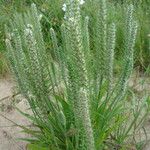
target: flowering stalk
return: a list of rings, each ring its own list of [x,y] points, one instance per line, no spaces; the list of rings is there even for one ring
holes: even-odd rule
[[[88,90],[87,73],[86,64],[85,60],[83,43],[82,30],[81,22],[80,9],[80,5],[84,3],[83,2],[78,0],[73,0],[75,1],[68,1],[66,9],[65,18],[65,23],[66,31],[68,36],[68,40],[65,42],[68,42],[68,68],[70,84],[70,87],[73,88],[72,91],[74,94],[72,94],[74,103],[73,102],[76,119],[77,118],[82,123],[85,133],[85,137],[87,145],[87,149],[91,150],[95,149],[93,132],[91,122],[89,108],[88,103],[88,99],[87,88]],[[80,128],[82,127],[77,127]]]
[[[127,14],[128,18],[126,18],[125,35],[125,47],[124,62],[124,66],[120,82],[119,86],[120,85],[119,89],[121,90],[121,94],[119,91],[119,95],[122,97],[124,94],[126,90],[127,84],[133,69],[134,61],[134,56],[133,58],[134,52],[134,47],[136,39],[137,30],[138,26],[136,21],[134,19],[133,14],[134,8],[133,10],[133,5],[130,5],[127,10]]]
[[[98,8],[96,16],[96,20],[95,35],[95,50],[94,59],[95,77],[95,84],[94,82],[95,87],[94,92],[95,90],[97,94],[99,93],[101,82],[104,77],[106,74],[106,70],[105,65],[107,64],[106,59],[107,41],[107,13],[106,0],[95,0],[96,3],[97,1]]]
[[[113,71],[114,57],[114,53],[116,38],[116,28],[114,23],[113,23],[109,26],[108,30],[108,34],[107,47],[107,55],[106,57],[107,61],[106,61],[107,63],[106,74],[108,82],[108,96],[109,94],[112,90],[113,73]]]

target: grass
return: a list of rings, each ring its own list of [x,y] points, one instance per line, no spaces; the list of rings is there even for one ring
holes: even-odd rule
[[[122,19],[124,15],[124,10],[121,8],[125,8],[127,3],[133,3],[135,6],[135,14],[139,23],[139,29],[136,43],[135,58],[135,67],[139,66],[139,67],[141,71],[145,71],[149,64],[150,50],[150,40],[149,36],[150,32],[149,26],[150,22],[149,18],[150,10],[148,6],[149,6],[149,2],[145,0],[142,0],[137,2],[133,0],[128,0],[123,2],[118,0],[118,1],[113,2],[112,0],[110,4],[109,3],[110,8],[109,11],[111,12],[110,19],[113,18],[117,24],[118,29],[117,34],[117,42],[116,51],[117,57],[115,58],[120,58],[123,53],[123,43],[123,37],[122,33],[123,25],[123,21]],[[6,64],[7,64],[7,62],[4,55],[5,51],[4,40],[5,36],[4,35],[4,24],[8,22],[8,21],[16,11],[19,12],[25,12],[28,8],[32,2],[37,4],[39,11],[43,14],[44,18],[43,20],[42,18],[42,28],[44,33],[44,40],[46,41],[47,47],[46,45],[47,50],[51,49],[52,44],[47,33],[48,33],[50,27],[52,27],[58,31],[57,34],[58,39],[62,39],[60,37],[60,31],[59,27],[62,21],[63,15],[63,13],[61,9],[63,2],[62,0],[55,1],[51,0],[46,1],[36,0],[30,0],[28,1],[24,0],[20,2],[14,0],[10,2],[4,1],[2,0],[0,3],[0,7],[1,15],[0,17],[1,21],[0,26],[1,30],[0,35],[0,52],[2,60],[1,61],[0,66],[1,74],[7,72],[8,68]],[[89,8],[85,11],[84,12],[93,16],[95,14],[91,14],[96,11],[94,11],[96,6],[94,6]],[[95,24],[91,24],[91,29],[92,27]]]
[[[23,126],[20,126],[25,132],[31,134],[33,138],[27,139],[22,139],[30,142],[27,149],[60,150],[91,150],[100,149],[104,150],[117,149],[129,149],[132,147],[138,147],[139,143],[135,140],[137,131],[142,129],[142,125],[149,113],[149,96],[145,94],[142,99],[137,96],[135,92],[128,87],[128,81],[132,73],[134,62],[134,47],[137,34],[137,20],[133,12],[133,5],[125,5],[122,11],[120,5],[114,5],[111,3],[106,3],[102,0],[101,5],[95,0],[93,6],[90,0],[82,6],[81,15],[78,7],[78,3],[73,2],[68,4],[67,10],[65,14],[66,19],[63,18],[64,13],[61,9],[61,4],[56,2],[56,15],[54,12],[55,20],[51,17],[51,13],[47,15],[46,10],[38,9],[34,4],[24,13],[15,13],[13,18],[6,27],[6,42],[8,57],[12,71],[14,73],[21,92],[28,101],[33,114],[27,114],[18,109],[18,111],[28,118],[33,124],[34,129],[27,128]],[[121,68],[118,73],[114,78],[114,60],[120,61]],[[43,19],[39,21],[39,16],[43,12]],[[121,13],[115,13],[114,9]],[[120,22],[116,21],[120,18]]]

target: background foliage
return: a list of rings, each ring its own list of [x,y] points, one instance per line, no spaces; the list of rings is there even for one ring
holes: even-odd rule
[[[110,19],[111,18],[115,19],[118,27],[117,34],[117,44],[116,48],[115,53],[117,53],[116,61],[118,67],[117,68],[118,70],[120,62],[118,58],[120,58],[123,53],[123,37],[122,33],[123,27],[124,9],[126,8],[126,4],[133,3],[135,7],[135,14],[139,23],[138,38],[137,36],[135,55],[135,61],[136,59],[135,67],[139,67],[141,71],[145,71],[149,65],[150,51],[150,27],[149,29],[150,21],[150,9],[149,4],[150,6],[150,1],[146,0],[108,0],[110,9],[111,13]],[[4,24],[6,24],[9,19],[13,17],[13,15],[16,11],[19,12],[25,12],[33,2],[37,5],[38,9],[43,16],[44,16],[42,20],[42,29],[44,33],[44,39],[46,42],[46,49],[50,49],[52,45],[49,39],[48,32],[50,27],[52,27],[58,31],[57,34],[59,40],[60,38],[60,31],[59,27],[61,23],[63,16],[62,6],[63,2],[62,0],[43,0],[45,1],[39,0],[22,0],[20,1],[16,0],[4,1],[6,0],[1,0],[0,3],[0,20],[1,18],[0,27],[0,73],[3,74],[8,71],[7,62],[5,57],[4,34]],[[87,7],[89,8],[85,11],[89,14],[93,15],[96,6],[92,7]],[[93,26],[91,23],[91,27]]]

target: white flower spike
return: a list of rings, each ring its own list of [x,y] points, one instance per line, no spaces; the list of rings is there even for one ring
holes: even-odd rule
[[[65,13],[67,9],[67,6],[65,2],[62,7],[62,9]],[[85,3],[85,0],[79,0],[79,4],[82,5]]]
[[[64,2],[62,9],[65,13],[67,6]]]
[[[82,5],[86,2],[84,0],[80,0],[80,5]]]

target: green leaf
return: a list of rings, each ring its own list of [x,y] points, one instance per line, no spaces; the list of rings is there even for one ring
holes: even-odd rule
[[[48,148],[42,147],[38,145],[34,144],[28,144],[27,146],[27,150],[50,150]]]

